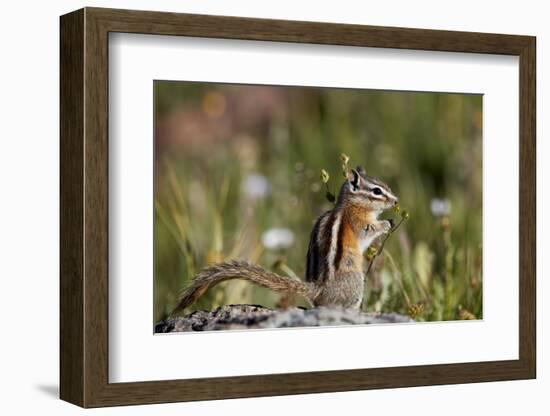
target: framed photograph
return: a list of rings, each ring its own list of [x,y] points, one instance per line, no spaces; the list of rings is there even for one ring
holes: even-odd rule
[[[91,8],[61,16],[61,214],[60,397],[74,404],[92,407],[536,378],[535,287],[536,210],[535,171],[535,37],[526,36],[443,31]]]

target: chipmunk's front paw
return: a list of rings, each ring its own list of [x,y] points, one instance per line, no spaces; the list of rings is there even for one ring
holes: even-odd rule
[[[366,235],[374,239],[384,234],[387,234],[392,229],[394,225],[392,220],[381,220],[374,223],[367,225],[365,229]]]
[[[391,219],[387,220],[383,220],[379,222],[382,233],[388,233],[394,226],[394,221]]]

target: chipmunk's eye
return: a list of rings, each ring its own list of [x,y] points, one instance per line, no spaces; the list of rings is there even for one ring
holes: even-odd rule
[[[374,195],[382,195],[382,190],[379,188],[377,187],[372,190],[374,191],[372,191]]]

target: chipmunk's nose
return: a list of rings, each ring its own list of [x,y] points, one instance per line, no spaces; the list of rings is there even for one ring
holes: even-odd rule
[[[396,206],[397,206],[399,201],[397,197],[394,199],[393,205]]]

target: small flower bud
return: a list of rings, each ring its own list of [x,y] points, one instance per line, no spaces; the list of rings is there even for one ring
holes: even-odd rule
[[[330,178],[330,176],[326,170],[322,169],[321,172],[321,178],[322,182],[326,184],[329,180]]]
[[[408,211],[407,210],[403,210],[402,212],[401,210],[401,217],[406,220],[409,219],[410,215]]]
[[[424,311],[425,307],[424,308],[424,303],[420,302],[409,306],[408,311],[409,316],[414,319],[415,319],[422,315]]]
[[[344,177],[347,177],[348,175],[348,166],[349,158],[346,154],[342,153],[340,157],[340,158],[342,162],[342,173]]]
[[[367,256],[374,257],[377,253],[377,248],[373,246],[370,246],[367,250]]]

